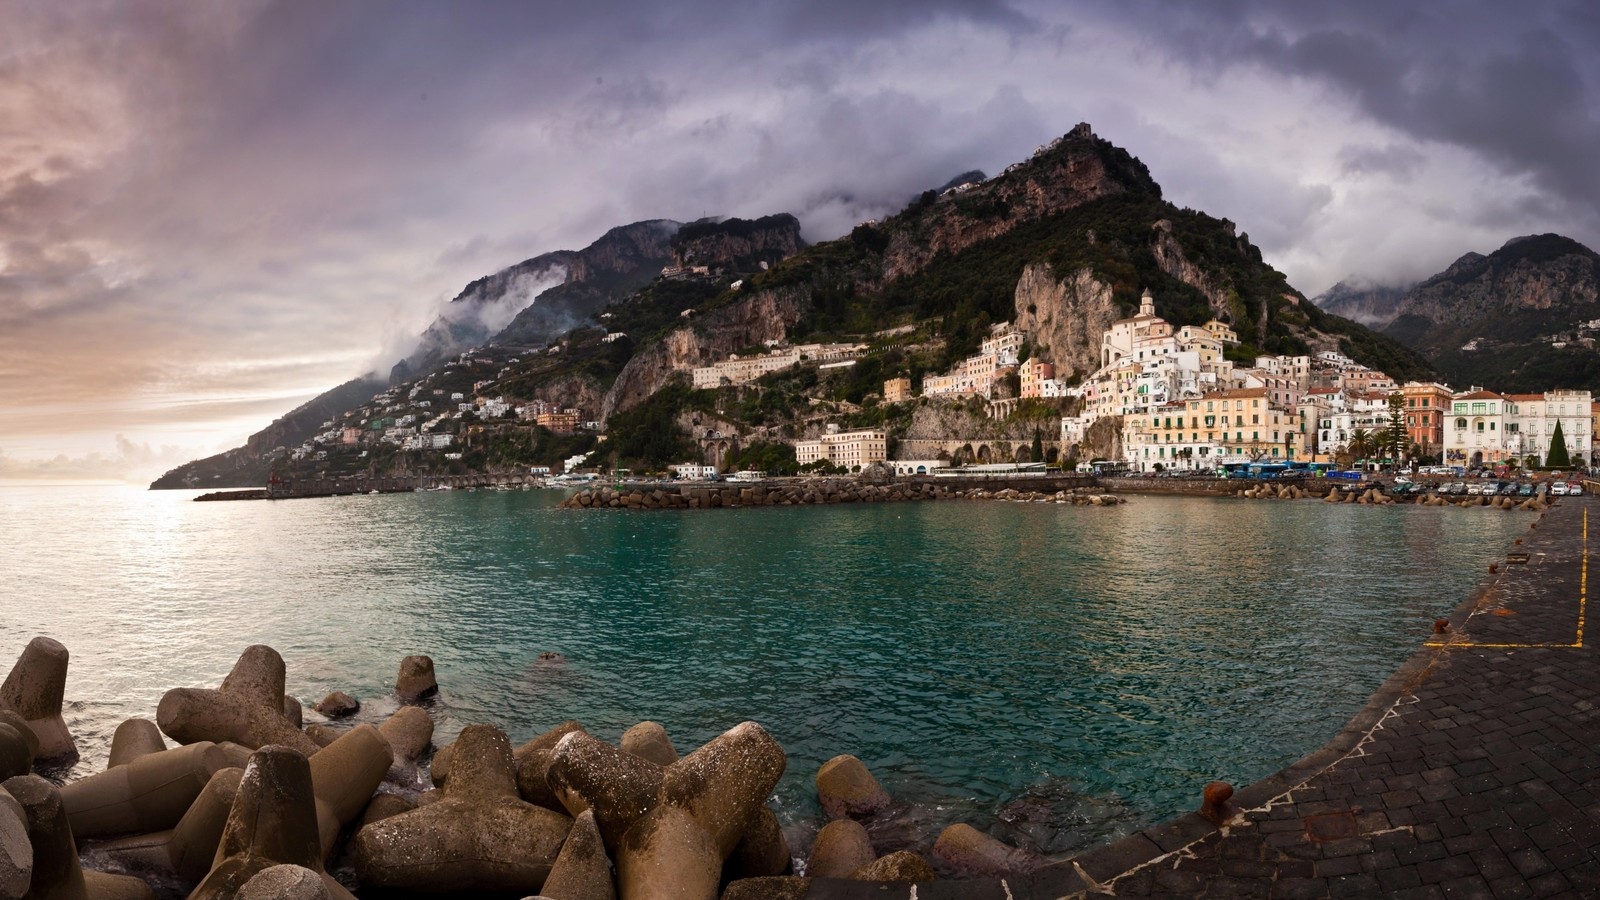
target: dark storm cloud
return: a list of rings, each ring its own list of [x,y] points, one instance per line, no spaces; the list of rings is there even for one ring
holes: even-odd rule
[[[29,451],[77,458],[115,433],[159,447],[186,422],[211,422],[210,453],[311,393],[390,361],[467,281],[547,250],[581,247],[611,226],[645,218],[796,213],[811,241],[834,237],[971,167],[994,172],[1082,120],[1142,157],[1175,201],[1236,220],[1303,289],[1315,291],[1346,274],[1417,275],[1522,231],[1566,230],[1587,241],[1600,237],[1594,174],[1597,17],[1592,4],[1460,4],[1439,8],[1372,2],[1311,5],[1244,0],[1115,4],[934,0],[479,2],[244,0],[226,3],[0,0],[0,425],[14,462]],[[45,411],[51,401],[72,405],[77,445]]]

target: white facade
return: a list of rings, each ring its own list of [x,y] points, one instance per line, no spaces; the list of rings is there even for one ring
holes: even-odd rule
[[[868,429],[864,430],[828,433],[816,440],[796,442],[795,446],[797,463],[802,466],[824,460],[847,469],[864,466],[887,459],[887,434],[884,430]]]

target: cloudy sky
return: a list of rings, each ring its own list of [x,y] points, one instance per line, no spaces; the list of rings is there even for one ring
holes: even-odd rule
[[[1514,235],[1555,230],[1600,247],[1600,3],[1587,2],[1410,4],[1152,0],[1107,3],[898,0],[355,2],[0,0],[0,477],[144,474],[225,448],[319,391],[392,359],[466,281],[548,249],[581,247],[610,226],[644,218],[795,212],[811,241],[828,239],[969,167],[995,172],[1081,121],[1143,159],[1174,202],[1233,219],[1309,295],[1352,273],[1391,282],[1431,275],[1466,250],[1490,251]]]

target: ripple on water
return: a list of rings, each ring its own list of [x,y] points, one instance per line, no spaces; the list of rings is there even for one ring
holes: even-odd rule
[[[1342,507],[1142,497],[1110,510],[1035,504],[933,503],[665,514],[556,511],[548,493],[457,492],[280,503],[193,504],[188,495],[99,488],[0,488],[6,594],[0,597],[0,654],[15,655],[33,634],[56,635],[73,651],[68,717],[85,750],[80,773],[103,767],[111,732],[122,717],[152,717],[161,694],[172,685],[215,686],[248,643],[270,643],[287,658],[290,693],[309,705],[336,688],[364,701],[357,721],[378,721],[395,707],[388,693],[400,658],[419,651],[435,658],[442,694],[432,706],[441,744],[470,722],[497,721],[519,742],[571,717],[609,740],[640,719],[660,720],[684,752],[746,718],[761,722],[784,744],[790,763],[774,799],[790,823],[816,815],[811,779],[820,763],[841,751],[859,755],[907,808],[885,835],[923,835],[959,819],[1049,853],[1098,842],[1192,807],[1199,784],[1218,778],[1245,784],[1288,764],[1332,735],[1418,642],[1432,618],[1452,608],[1526,519],[1482,510]],[[559,665],[540,664],[541,652],[561,653]]]

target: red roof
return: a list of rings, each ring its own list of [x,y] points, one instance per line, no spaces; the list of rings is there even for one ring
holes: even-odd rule
[[[1505,398],[1500,395],[1493,392],[1480,390],[1475,392],[1463,395],[1456,395],[1453,399],[1460,400],[1500,400]]]
[[[1509,394],[1505,395],[1506,399],[1522,402],[1537,401],[1544,401],[1544,395],[1540,393],[1533,393],[1531,394]]]

